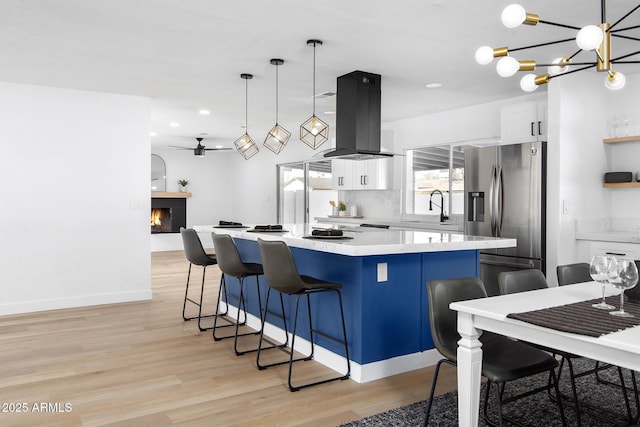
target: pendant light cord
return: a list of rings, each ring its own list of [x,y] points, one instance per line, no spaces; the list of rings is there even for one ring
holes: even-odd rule
[[[316,85],[316,44],[314,41],[313,46],[313,92],[312,96],[313,102],[313,116],[315,116],[315,105]]]
[[[245,134],[249,135],[248,134],[248,79],[245,79]]]
[[[278,64],[276,64],[276,119],[275,121],[277,126],[278,122],[278,95],[279,91],[278,80],[279,82],[278,75]]]

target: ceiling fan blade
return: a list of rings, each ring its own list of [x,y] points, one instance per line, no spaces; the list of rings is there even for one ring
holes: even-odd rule
[[[176,146],[169,145],[168,147],[170,147],[178,149],[189,150],[193,150],[193,148],[186,147]]]
[[[231,148],[205,148],[206,151],[222,151],[231,150]]]

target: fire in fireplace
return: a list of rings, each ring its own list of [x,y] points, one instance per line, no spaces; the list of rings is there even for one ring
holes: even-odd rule
[[[151,227],[151,233],[164,233],[171,232],[171,208],[152,208],[150,221]]]
[[[152,198],[151,205],[150,225],[152,234],[161,233],[178,233],[181,227],[186,227],[186,200],[183,198]]]

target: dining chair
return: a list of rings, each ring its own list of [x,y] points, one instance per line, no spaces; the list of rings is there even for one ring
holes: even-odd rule
[[[553,388],[559,393],[555,373],[555,369],[558,363],[551,355],[519,341],[513,340],[504,336],[485,331],[479,338],[482,345],[482,375],[488,379],[483,410],[485,421],[491,425],[502,425],[506,418],[503,413],[503,405],[516,401],[524,397]],[[424,425],[428,424],[440,367],[444,363],[457,367],[457,348],[460,337],[457,331],[457,313],[448,306],[454,302],[488,297],[482,282],[478,277],[461,277],[463,278],[435,280],[427,282],[428,310],[431,333],[436,349],[444,358],[437,363],[428,400]],[[511,381],[546,372],[553,378],[553,383],[531,389],[521,394],[504,398],[505,385]],[[489,418],[488,409],[488,401],[494,383],[498,405],[498,424]],[[566,424],[561,398],[557,402],[563,426]]]
[[[290,350],[284,350],[289,356],[288,360],[269,364],[261,364],[260,359],[264,337],[264,331],[268,310],[262,317],[262,325],[256,363],[260,369],[288,363],[288,386],[291,392],[304,388],[337,380],[344,380],[350,378],[350,364],[344,315],[340,284],[327,281],[304,275],[300,275],[289,247],[284,241],[268,241],[258,238],[258,244],[265,276],[268,284],[268,288],[265,307],[269,307],[269,299],[272,291],[276,291],[281,295],[288,295],[295,298],[295,310],[293,316],[293,325]],[[321,336],[326,339],[341,345],[343,349],[346,362],[346,373],[326,379],[294,385],[292,381],[292,375],[294,363],[313,359],[316,336]],[[312,321],[314,317],[310,300],[311,295],[316,295],[323,293],[334,293],[338,304],[342,338],[336,338],[314,328]],[[295,343],[299,313],[300,299],[306,298],[309,339],[311,350],[309,355],[294,359]],[[284,328],[288,340],[288,336],[284,306],[281,319],[285,319]],[[323,319],[327,315],[316,313],[318,319]],[[326,314],[325,306],[319,306],[315,309],[322,309]]]
[[[569,377],[572,395],[571,397],[561,394],[555,395],[573,402],[576,414],[577,425],[581,426],[580,410],[583,406],[589,409],[591,415],[598,417],[597,411],[606,411],[606,409],[594,406],[584,400],[578,399],[576,379],[593,373],[597,376],[599,371],[611,368],[613,365],[601,365],[595,360],[595,368],[577,373],[574,370],[573,360],[583,357],[571,353],[534,344],[529,344],[533,347],[561,356],[557,376],[560,380],[565,361],[569,369]],[[498,273],[498,280],[499,288],[502,295],[548,288],[548,283],[544,275],[540,270],[531,269]],[[574,268],[557,268],[563,272],[563,284],[567,285],[570,280],[578,280],[577,284],[583,281],[584,267],[578,263]],[[628,419],[633,419],[626,386],[623,393]],[[606,381],[606,383],[620,387],[624,387],[623,370],[617,366],[620,384]],[[589,275],[588,281],[592,280]],[[551,399],[556,399],[551,395]],[[635,386],[635,378],[633,380]]]
[[[226,289],[226,279],[229,277],[235,277],[239,282],[239,295],[237,298],[237,314],[235,319],[230,319],[227,315],[228,307],[225,311],[224,315],[219,313],[219,309],[221,305],[222,292],[218,293],[217,305],[212,334],[215,341],[230,338],[234,338],[234,351],[236,355],[242,355],[249,352],[256,352],[258,348],[254,348],[239,350],[238,345],[238,337],[254,335],[259,335],[261,331],[256,331],[240,333],[239,328],[246,324],[246,300],[244,292],[244,282],[247,277],[255,277],[258,304],[261,318],[263,309],[262,305],[259,281],[259,276],[264,274],[262,265],[258,263],[244,262],[231,236],[226,234],[211,233],[217,259],[218,266],[223,274],[223,279]],[[220,336],[216,335],[216,330],[228,327],[234,327],[235,331],[233,335]],[[229,298],[233,296],[230,293],[225,295],[225,304],[228,304]],[[223,325],[218,325],[218,319],[219,317],[227,322]],[[244,320],[240,321],[240,312],[244,313]]]
[[[203,327],[200,321],[204,318],[209,318],[217,316],[217,314],[203,315],[202,312],[205,283],[206,268],[217,264],[217,259],[215,254],[206,253],[198,236],[196,230],[181,227],[180,231],[183,242],[185,256],[189,262],[189,266],[184,298],[182,315],[185,322],[198,318],[198,327],[201,332],[213,328],[211,327]],[[193,265],[197,265],[202,267],[202,278],[199,301],[189,298],[189,292],[190,278]],[[198,315],[187,317],[186,312],[187,302],[194,304],[198,307]],[[227,292],[221,277],[219,292],[223,291]]]
[[[560,286],[593,281],[589,272],[590,267],[589,263],[572,263],[574,264],[558,265],[556,269],[558,282],[559,287]]]

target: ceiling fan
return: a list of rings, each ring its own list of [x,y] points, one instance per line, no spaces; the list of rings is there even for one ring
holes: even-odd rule
[[[198,142],[197,146],[194,148],[175,146],[168,146],[170,147],[178,149],[187,150],[193,150],[194,155],[200,157],[204,157],[206,151],[218,151],[231,150],[231,148],[205,148],[205,146],[201,144],[203,138],[195,138]]]

